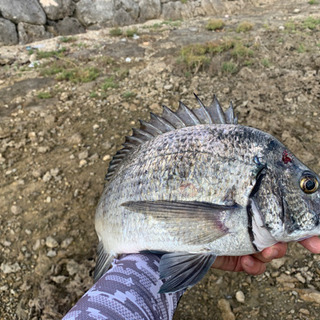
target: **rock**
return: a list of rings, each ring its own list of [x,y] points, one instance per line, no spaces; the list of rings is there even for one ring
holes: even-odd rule
[[[51,180],[52,176],[49,171],[47,172],[46,172],[42,178],[43,181],[45,182],[49,182]]]
[[[163,4],[162,13],[163,18],[166,19],[178,20],[182,18],[183,4],[179,1],[177,2],[171,2],[165,3]]]
[[[128,0],[119,0],[116,4],[115,9],[116,9],[113,16],[113,21],[112,19],[113,24],[121,26],[124,25],[134,24],[137,20],[139,15],[139,5],[136,3],[132,1]]]
[[[51,249],[51,251],[50,249],[47,253],[47,255],[49,258],[54,257],[57,255],[56,251]]]
[[[54,169],[50,169],[50,174],[54,177],[56,177],[58,174],[60,170],[58,169],[60,168],[52,168]]]
[[[22,269],[20,267],[18,263],[18,262],[13,263],[15,264],[3,263],[2,262],[0,269],[1,269],[3,273],[7,274],[10,273],[14,273]]]
[[[46,239],[46,246],[49,248],[55,248],[59,246],[58,242],[52,237],[50,236],[49,235]]]
[[[35,243],[32,248],[34,250],[32,251],[37,251],[40,247],[41,243],[40,239],[37,239]]]
[[[234,320],[236,319],[235,316],[231,310],[230,303],[225,299],[220,299],[218,302],[218,307],[220,310],[222,317],[223,320]]]
[[[71,259],[67,263],[66,268],[70,276],[74,275],[75,274],[79,271],[79,264],[75,261]]]
[[[59,276],[53,276],[52,275],[51,280],[58,284],[60,284],[64,282],[67,278],[66,276],[61,275]]]
[[[284,265],[287,259],[288,258],[283,257],[285,258],[275,259],[270,262],[270,263],[273,268],[278,269],[283,265]]]
[[[22,210],[19,206],[13,205],[12,204],[10,211],[11,209],[11,212],[15,215],[19,215],[22,211]]]
[[[94,1],[88,0],[80,0],[76,5],[76,16],[81,23],[86,26],[95,25],[93,24],[103,25],[107,26],[111,24],[114,12],[114,0],[98,0]]]
[[[80,161],[81,160],[88,158],[89,152],[88,154],[88,150],[86,150],[80,153],[79,153],[78,157]]]
[[[307,302],[314,302],[318,304],[320,304],[320,292],[315,290],[309,289],[297,289],[296,291],[298,292],[301,299]]]
[[[161,13],[161,5],[160,0],[140,0],[139,4],[140,10],[139,20],[142,22],[143,22],[150,19],[154,19],[159,17]]]
[[[24,44],[38,40],[46,39],[51,37],[50,33],[46,32],[45,27],[43,26],[30,24],[28,23],[20,22],[18,25],[19,44]]]
[[[243,292],[239,290],[240,291],[237,291],[235,296],[237,301],[241,303],[244,303],[245,301],[245,296]]]
[[[109,155],[105,155],[102,160],[105,161],[107,161],[111,159],[111,156]]]
[[[82,25],[76,18],[72,17],[66,17],[61,20],[57,21],[48,21],[48,24],[53,27],[55,36],[56,35],[71,35],[75,34],[84,33],[85,29]]]
[[[22,22],[39,25],[42,25],[46,23],[46,17],[45,13],[40,5],[37,0],[1,0],[0,5],[0,10],[3,17],[12,21],[16,23]]]
[[[47,146],[40,146],[39,148],[38,146],[37,152],[40,153],[45,153],[49,151],[49,147]]]
[[[73,238],[71,237],[69,237],[62,241],[61,246],[61,248],[65,249],[66,248],[73,242]]]
[[[63,18],[67,16],[71,16],[75,10],[75,6],[72,0],[39,0],[40,3],[47,16],[48,19],[54,20],[58,20]]]
[[[69,142],[72,144],[80,144],[82,142],[82,138],[80,133],[76,133],[74,134],[70,137]]]
[[[8,45],[13,45],[18,43],[18,35],[17,33],[15,24],[8,20],[1,18],[0,19],[0,46],[1,44]]]

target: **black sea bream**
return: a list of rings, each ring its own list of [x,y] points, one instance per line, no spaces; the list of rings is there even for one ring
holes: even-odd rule
[[[236,256],[249,254],[259,251],[280,241],[288,242],[320,234],[319,219],[320,207],[319,176],[301,162],[281,143],[271,135],[254,128],[238,125],[232,106],[224,113],[215,97],[208,108],[196,97],[201,107],[191,110],[181,102],[177,113],[164,106],[162,117],[152,114],[150,122],[141,121],[141,129],[133,129],[133,136],[127,137],[123,148],[114,157],[110,164],[106,185],[96,211],[95,225],[100,242],[98,248],[99,255],[95,275],[96,281],[107,270],[114,258],[121,254],[149,251],[163,253],[160,263],[160,277],[166,280],[159,292],[172,292],[194,285],[205,275],[218,255]]]

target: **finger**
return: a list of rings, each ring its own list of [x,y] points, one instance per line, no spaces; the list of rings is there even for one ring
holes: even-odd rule
[[[241,257],[241,263],[243,270],[249,274],[253,275],[257,275],[261,274],[266,271],[266,267],[265,263],[262,262],[255,258],[251,256],[245,256]]]
[[[254,257],[262,262],[266,263],[271,261],[274,259],[280,258],[284,256],[286,252],[287,248],[287,243],[278,243],[276,244],[263,250],[263,251],[256,254],[254,254]]]
[[[218,256],[214,263],[213,263],[212,267],[217,269],[221,269],[227,271],[243,271],[243,269],[241,265],[241,257],[231,256]]]
[[[300,241],[299,243],[303,246],[308,250],[313,253],[318,254],[320,253],[320,239],[316,236]]]

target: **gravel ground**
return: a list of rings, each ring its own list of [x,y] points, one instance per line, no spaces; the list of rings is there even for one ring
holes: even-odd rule
[[[302,160],[316,172],[320,172],[320,116],[320,14],[320,5],[299,1],[288,4],[278,2],[271,7],[261,5],[236,16],[223,17],[225,28],[212,32],[205,28],[209,18],[176,22],[168,21],[154,21],[126,29],[138,35],[131,37],[124,35],[110,36],[109,29],[94,31],[75,37],[54,38],[26,46],[0,47],[0,270],[0,319],[57,319],[62,317],[85,291],[91,287],[97,241],[93,223],[95,207],[101,193],[109,161],[132,128],[139,125],[138,119],[147,119],[150,111],[160,113],[162,103],[177,109],[179,99],[195,108],[194,91],[208,104],[215,92],[224,106],[232,99],[241,124],[253,126],[273,134],[283,142]],[[179,305],[174,319],[318,319],[320,310],[320,256],[310,254],[297,244],[291,244],[286,257],[272,262],[264,274],[256,277],[240,274],[211,270],[204,280],[186,293]],[[231,42],[233,46],[213,55],[207,50],[209,41],[213,47]],[[237,32],[238,23],[246,21],[252,25],[247,32]],[[203,50],[199,53],[187,46],[197,43]]]

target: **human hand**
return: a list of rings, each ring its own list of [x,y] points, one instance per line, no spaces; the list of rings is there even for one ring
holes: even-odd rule
[[[263,273],[266,269],[266,264],[274,259],[280,258],[284,256],[286,252],[287,248],[287,243],[278,243],[270,247],[265,249],[261,252],[255,254],[242,256],[219,256],[211,267],[227,271],[232,271],[236,272],[243,271],[247,272],[248,274],[257,275]],[[320,253],[320,239],[316,236],[300,241],[299,243],[312,253]]]

